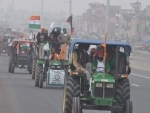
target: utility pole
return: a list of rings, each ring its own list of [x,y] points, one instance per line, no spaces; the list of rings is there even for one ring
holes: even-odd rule
[[[14,0],[12,0],[12,13],[14,9]]]
[[[69,12],[69,15],[73,14],[72,13],[72,0],[70,0]]]
[[[106,10],[106,14],[105,27],[105,33],[107,33],[108,35],[109,31],[108,32],[109,24],[109,10],[110,4],[110,0],[107,0]]]
[[[41,0],[41,26],[43,26],[43,0]]]
[[[69,16],[71,16],[72,12],[72,0],[68,1],[70,2],[63,2],[65,3],[69,3]]]

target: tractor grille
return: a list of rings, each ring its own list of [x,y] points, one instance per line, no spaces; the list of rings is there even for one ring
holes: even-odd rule
[[[51,64],[50,69],[58,70],[62,70],[63,68],[63,66],[61,65],[52,65]]]
[[[96,82],[95,85],[93,95],[96,97],[103,97],[103,90],[105,92],[104,97],[107,98],[113,98],[114,96],[114,84],[113,84],[113,88],[108,87],[106,86],[113,83],[105,83],[105,82],[100,84],[102,84],[102,87],[96,87]],[[104,87],[104,88],[103,89],[103,87]]]
[[[17,64],[26,65],[28,63],[27,56],[20,56],[22,55],[18,56]]]

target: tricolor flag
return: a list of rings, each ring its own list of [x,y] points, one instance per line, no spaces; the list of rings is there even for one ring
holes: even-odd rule
[[[29,19],[29,28],[36,29],[40,29],[41,27],[40,20],[40,16],[31,16]]]
[[[66,22],[69,22],[71,27],[71,34],[73,34],[74,30],[74,29],[72,25],[72,14],[67,20]]]

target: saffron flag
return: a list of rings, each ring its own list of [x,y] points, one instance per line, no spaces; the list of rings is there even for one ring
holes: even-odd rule
[[[106,49],[106,44],[107,36],[107,32],[104,38],[104,44],[101,45],[104,47],[104,60],[106,60],[106,54],[107,56]]]
[[[31,16],[29,19],[29,28],[36,29],[40,29],[41,27],[40,20],[40,16]]]
[[[72,16],[73,18],[72,14],[67,20],[66,22],[70,23],[71,29],[71,34],[73,34],[74,30],[73,26],[72,25]]]

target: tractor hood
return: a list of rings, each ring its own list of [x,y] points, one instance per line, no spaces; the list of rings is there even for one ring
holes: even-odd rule
[[[92,76],[94,82],[110,82],[108,83],[112,82],[110,83],[115,83],[115,80],[113,76],[109,74],[105,73],[94,73]]]
[[[59,61],[55,60],[51,60],[50,63],[50,65],[61,65],[63,64]]]

